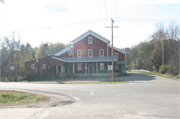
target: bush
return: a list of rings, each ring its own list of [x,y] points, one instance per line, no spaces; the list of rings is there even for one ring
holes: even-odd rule
[[[159,73],[163,73],[162,74],[166,73],[169,67],[168,65],[161,65],[159,69]]]

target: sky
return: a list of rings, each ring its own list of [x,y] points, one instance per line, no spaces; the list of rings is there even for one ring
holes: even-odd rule
[[[87,31],[91,30],[112,41],[112,35],[111,28],[105,28],[111,26],[111,17],[114,21],[113,26],[119,26],[119,28],[114,28],[113,31],[114,46],[118,48],[123,48],[135,46],[139,43],[144,41],[148,41],[151,34],[157,30],[155,26],[158,22],[162,22],[166,25],[168,25],[169,21],[176,20],[179,24],[178,20],[180,20],[180,0],[4,0],[4,3],[0,2],[0,36],[1,38],[14,32],[18,32],[21,37],[21,43],[30,43],[32,47],[36,47],[43,43],[49,42],[51,43],[55,43],[59,42],[67,44],[73,40]]]

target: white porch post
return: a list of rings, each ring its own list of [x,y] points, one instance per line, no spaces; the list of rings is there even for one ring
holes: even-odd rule
[[[107,73],[109,73],[108,67],[109,63],[108,61],[107,63]]]
[[[58,75],[58,66],[56,64],[56,75]]]
[[[65,63],[63,67],[64,68],[63,72],[64,70],[64,75],[66,73],[65,70]]]
[[[124,69],[123,71],[124,67],[123,69],[123,63],[122,65],[122,73],[124,73]]]
[[[61,65],[61,76],[63,77],[64,70],[63,69],[63,65]]]
[[[87,74],[87,62],[85,62],[85,74]]]
[[[36,76],[37,74],[37,65],[36,67]]]
[[[75,74],[75,64],[73,62],[73,74]]]
[[[98,73],[98,63],[96,61],[96,73]]]
[[[125,66],[125,70],[124,68],[125,71],[123,72],[126,72],[126,63]]]

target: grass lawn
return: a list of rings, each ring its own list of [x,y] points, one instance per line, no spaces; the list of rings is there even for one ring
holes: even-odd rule
[[[96,83],[101,84],[107,84],[110,82],[97,82],[98,80],[109,79],[109,76],[92,76],[88,77],[72,77],[58,78],[31,78],[27,80],[21,81],[24,82],[29,82],[36,83],[34,82],[41,83],[37,81],[53,81],[51,82],[59,80],[57,81],[62,82],[63,82],[63,83],[55,83],[53,84],[75,84],[77,83],[72,83],[68,82],[64,83],[65,82],[63,81],[66,80],[72,80],[76,79],[74,80],[78,79],[83,80],[85,81],[89,79],[92,80],[90,79],[94,79],[97,81],[93,82],[80,82],[80,81],[76,84],[98,84]],[[126,73],[122,73],[121,75],[117,76],[115,76],[115,78],[117,77],[121,77],[130,76]],[[124,83],[121,81],[117,82],[113,82],[116,83]]]
[[[148,74],[160,76],[174,79],[179,80],[180,80],[180,78],[177,78],[171,75],[167,74],[163,74],[156,72],[148,71],[150,72],[140,71],[132,71],[135,72],[139,72]]]
[[[76,81],[74,82],[34,82],[32,83],[45,84],[110,84],[110,82],[82,82]],[[111,84],[117,84],[126,83],[129,81],[113,81],[115,82],[111,82]]]
[[[0,106],[12,106],[25,104],[32,103],[36,103],[44,101],[49,101],[50,99],[50,97],[49,96],[45,96],[43,95],[30,93],[26,92],[14,91],[10,91],[0,90],[1,94],[0,92]]]

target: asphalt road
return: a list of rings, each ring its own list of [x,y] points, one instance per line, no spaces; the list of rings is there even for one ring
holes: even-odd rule
[[[40,84],[18,83],[1,83],[0,88],[16,89],[33,90],[52,92],[56,92],[68,95],[75,99],[75,103],[59,107],[43,108],[12,108],[14,109],[9,108],[1,110],[0,109],[1,119],[5,118],[6,119],[13,117],[31,119],[74,119],[106,119],[180,119],[180,81],[175,80],[161,77],[138,73],[129,73],[132,78],[133,78],[134,82],[127,83],[121,84]],[[6,114],[11,113],[11,116]]]

